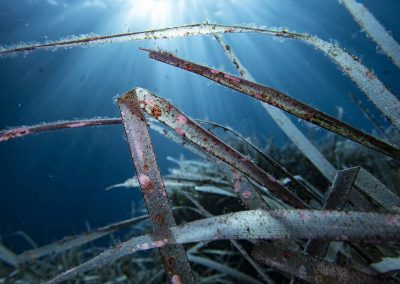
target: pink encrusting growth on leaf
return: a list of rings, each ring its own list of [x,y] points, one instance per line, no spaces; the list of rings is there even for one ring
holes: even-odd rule
[[[172,276],[172,284],[183,284],[182,280],[180,276],[175,274],[175,275]]]
[[[241,79],[240,81],[240,78],[227,74],[224,74],[224,78],[225,78],[232,82],[233,83],[237,84],[240,83]]]
[[[387,215],[385,219],[385,222],[390,225],[395,226],[400,226],[400,216],[398,215]]]
[[[185,131],[180,127],[178,127],[174,130],[181,136],[184,136],[185,135]]]
[[[251,195],[252,195],[250,191],[244,191],[242,194],[243,198],[247,199],[251,197]]]
[[[179,114],[176,118],[176,121],[179,126],[182,126],[188,122],[187,118],[183,115]]]
[[[140,184],[143,189],[147,191],[153,189],[153,184],[149,177],[147,175],[141,174],[138,179]]]
[[[235,181],[234,182],[234,190],[235,192],[239,192],[241,189],[241,183],[239,179]]]
[[[214,69],[210,69],[210,72],[215,75],[215,74],[219,74],[219,70]]]

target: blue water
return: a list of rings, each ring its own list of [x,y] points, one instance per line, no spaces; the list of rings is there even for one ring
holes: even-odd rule
[[[77,118],[118,117],[119,111],[112,98],[136,86],[147,88],[170,101],[190,116],[230,125],[262,147],[272,137],[277,147],[289,142],[256,101],[197,76],[149,59],[138,47],[160,48],[176,52],[181,57],[236,74],[217,42],[210,36],[164,40],[120,43],[85,48],[61,49],[54,51],[37,51],[28,55],[0,60],[0,128]],[[106,192],[105,188],[133,176],[134,172],[122,126],[101,127],[65,130],[31,136],[0,144],[0,234],[6,244],[19,251],[24,248],[21,241],[9,235],[16,231],[24,231],[40,245],[85,230],[85,220],[95,227],[131,217],[131,202],[141,204],[141,194],[136,190],[123,189]],[[336,1],[309,0],[305,1],[290,0],[224,1],[200,0],[178,1],[122,1],[100,0],[83,1],[43,0],[0,0],[0,45],[31,41],[42,41],[87,33],[106,34],[135,31],[208,21],[213,23],[228,24],[252,23],[272,27],[285,27],[298,32],[306,32],[328,40],[334,40],[347,50],[361,58],[395,94],[400,94],[400,72],[383,54],[377,51],[375,43],[368,39],[345,8]],[[355,86],[326,56],[301,42],[286,40],[282,42],[256,34],[223,35],[225,40],[258,82],[269,85],[334,116],[338,115],[338,107],[344,108],[343,120],[355,126],[371,132],[373,128],[347,95],[351,92],[367,104],[380,122],[385,122]],[[396,0],[374,1],[361,1],[392,34],[400,42],[400,2]],[[181,153],[190,159],[194,156],[156,134],[152,133],[154,146],[162,173],[174,165],[166,160],[166,156],[178,157]],[[293,119],[306,134],[312,131],[319,137],[327,133]],[[146,2],[162,6],[142,6]]]

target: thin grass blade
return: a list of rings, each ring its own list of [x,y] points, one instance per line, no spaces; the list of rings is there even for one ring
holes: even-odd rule
[[[154,231],[158,234],[162,235],[166,238],[172,238],[168,229],[176,225],[165,187],[159,171],[148,130],[146,120],[139,105],[139,101],[133,93],[128,93],[118,98],[118,102],[126,135],[140,186],[153,226]],[[161,257],[170,283],[195,283],[184,247],[174,242],[173,244],[160,248]]]
[[[373,39],[376,43],[382,50],[393,62],[396,66],[400,68],[400,45],[396,41],[390,34],[380,23],[368,9],[362,4],[354,0],[341,0],[341,1],[354,18],[355,20],[366,34]]]
[[[27,262],[47,255],[59,253],[76,247],[95,240],[110,234],[123,228],[125,228],[145,220],[149,217],[146,215],[142,216],[136,217],[120,222],[96,229],[92,231],[88,232],[75,236],[68,237],[56,242],[34,249],[26,251],[21,254],[17,257],[19,263]]]
[[[384,278],[380,278],[376,276],[371,275],[349,268],[330,263],[321,259],[304,254],[300,252],[292,251],[274,247],[274,245],[265,242],[253,248],[253,256],[259,261],[278,270],[291,274],[301,279],[311,283],[345,283],[349,284],[380,283],[393,283]]]
[[[0,245],[0,260],[1,260],[7,263],[12,266],[17,267],[19,266],[17,255],[1,244]]]
[[[121,124],[122,120],[121,118],[103,118],[105,119],[97,118],[92,119],[88,119],[67,121],[62,121],[42,124],[30,126],[25,126],[17,127],[0,131],[0,142],[3,142],[28,135],[49,131],[61,129],[76,128],[80,127],[93,126]]]
[[[322,154],[305,136],[284,113],[284,112],[264,102],[260,102],[263,107],[286,135],[299,149],[316,167],[328,180],[332,180],[335,174],[336,170],[331,164]],[[227,56],[235,67],[243,79],[254,82],[257,81],[244,66],[234,52],[233,53],[232,47],[227,48],[227,46],[219,35],[215,34],[215,37]],[[298,187],[299,185],[294,177],[292,180],[292,175],[284,168],[280,170],[286,173],[284,174],[289,177]],[[279,164],[275,168],[281,168]],[[278,164],[273,161],[272,164]]]
[[[362,167],[358,173],[355,183],[355,186],[378,203],[380,205],[384,208],[390,212],[396,213],[400,213],[400,197],[388,188],[381,182],[375,177]]]
[[[203,128],[195,122],[186,116],[174,106],[164,99],[153,94],[147,90],[140,88],[136,88],[128,92],[123,96],[137,96],[140,103],[140,107],[147,113],[174,130],[181,136],[186,138],[203,150],[228,164],[267,188],[281,199],[295,207],[304,208],[308,208],[308,205],[301,200],[286,188],[252,162],[237,151]]]
[[[233,76],[224,72],[206,67],[177,57],[170,53],[151,50],[147,50],[150,58],[182,69],[199,75],[225,86],[254,98],[290,113],[315,125],[319,126],[374,150],[381,152],[394,158],[400,161],[400,150],[394,146],[376,138],[353,127],[305,104],[275,89]]]
[[[176,227],[170,228],[170,240],[157,234],[150,234],[130,239],[76,267],[70,269],[52,279],[48,283],[60,283],[92,269],[114,262],[121,257],[135,252],[163,246],[173,243],[179,244],[215,240],[240,239],[317,239],[351,241],[358,241],[374,243],[385,242],[400,242],[400,215],[359,212],[347,212],[312,210],[273,210],[269,211],[257,210],[249,210],[195,221]]]

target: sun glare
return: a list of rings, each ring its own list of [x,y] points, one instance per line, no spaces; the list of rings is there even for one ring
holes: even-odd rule
[[[133,17],[132,19],[144,21],[153,25],[159,25],[168,24],[171,22],[172,16],[176,14],[180,9],[179,8],[183,5],[184,1],[180,0],[179,1],[167,0],[129,0],[129,17]]]

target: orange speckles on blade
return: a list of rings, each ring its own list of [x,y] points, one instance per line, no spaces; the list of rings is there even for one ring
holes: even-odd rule
[[[165,216],[161,214],[155,214],[155,215],[151,217],[152,222],[158,224],[160,226],[165,226],[166,222]]]
[[[158,105],[154,105],[151,110],[152,114],[153,117],[157,118],[161,116],[162,115],[162,111]]]
[[[184,69],[188,71],[192,71],[193,70],[193,66],[190,64],[184,64]]]

